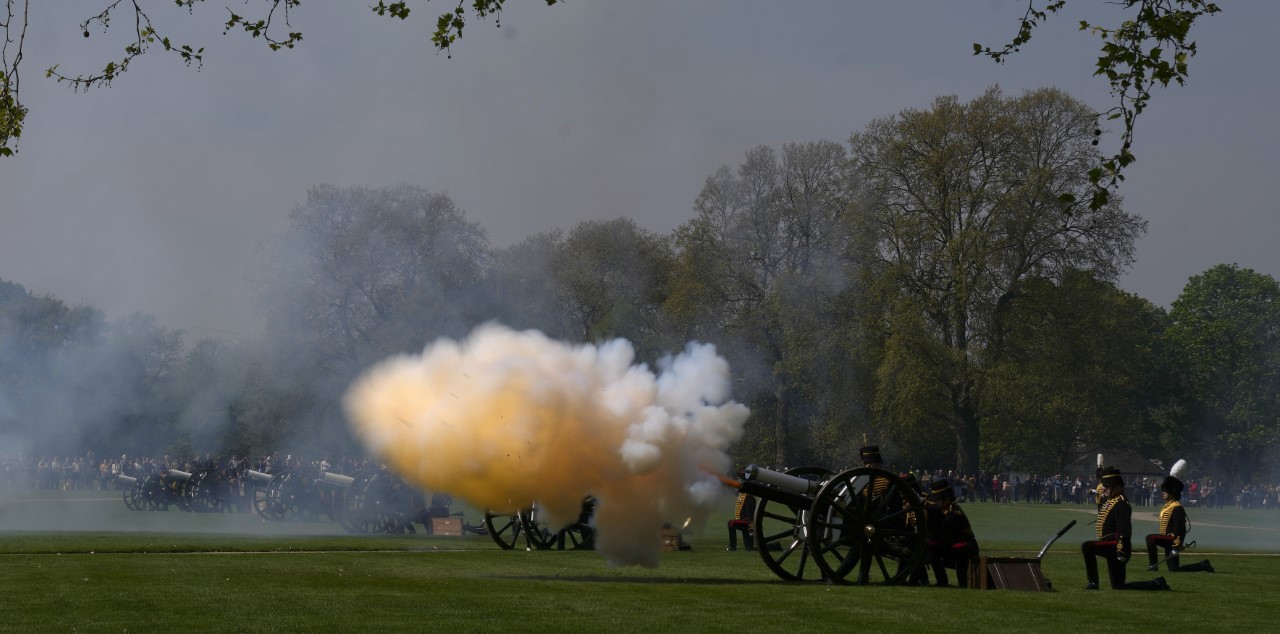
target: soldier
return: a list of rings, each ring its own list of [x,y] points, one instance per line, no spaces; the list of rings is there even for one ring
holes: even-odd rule
[[[863,446],[860,450],[860,455],[865,467],[883,469],[883,460],[878,446],[874,445]],[[890,483],[887,478],[875,478],[871,486],[871,492],[873,496],[879,496],[884,494],[888,489]]]
[[[978,558],[979,546],[969,520],[955,500],[955,493],[949,482],[945,479],[932,482],[925,508],[926,522],[926,546],[938,586],[948,586],[949,582],[946,567],[956,568],[957,583],[961,587],[967,587],[969,570],[972,564]]]
[[[1153,580],[1126,584],[1126,566],[1132,552],[1132,509],[1124,494],[1124,481],[1118,469],[1109,467],[1103,470],[1100,484],[1103,498],[1096,524],[1097,540],[1083,542],[1080,548],[1084,557],[1087,577],[1086,591],[1099,589],[1096,557],[1103,557],[1107,564],[1110,585],[1114,589],[1166,590],[1170,589],[1162,576]]]
[[[739,493],[735,502],[734,517],[728,522],[729,538],[729,545],[726,551],[737,551],[737,533],[741,530],[745,549],[749,551],[753,549],[753,518],[756,506],[755,498],[745,493]]]
[[[1163,548],[1166,556],[1167,567],[1170,572],[1215,572],[1208,559],[1192,564],[1180,566],[1178,552],[1184,547],[1188,521],[1184,507],[1180,502],[1184,485],[1177,476],[1185,469],[1186,460],[1178,460],[1172,468],[1169,476],[1164,479],[1161,485],[1161,496],[1165,503],[1160,512],[1159,534],[1148,534],[1145,538],[1149,562],[1148,571],[1158,571],[1157,547]]]

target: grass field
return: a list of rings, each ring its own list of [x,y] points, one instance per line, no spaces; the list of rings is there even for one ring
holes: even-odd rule
[[[1280,560],[1280,512],[1193,509],[1191,538],[1199,544],[1183,561],[1211,558],[1218,573],[1164,573],[1174,592],[1086,592],[1078,543],[1092,536],[1091,509],[1069,505],[965,505],[986,555],[1034,556],[1045,541],[1073,518],[1080,522],[1048,552],[1041,567],[1057,591],[1041,593],[922,587],[864,587],[783,583],[773,576],[754,552],[725,552],[728,507],[703,530],[687,534],[693,550],[664,554],[658,569],[612,568],[595,552],[501,550],[487,537],[349,536],[332,523],[266,523],[250,515],[130,512],[116,496],[89,492],[0,492],[0,632],[479,632],[483,631],[632,632],[904,631],[1061,632],[1187,629],[1191,631],[1267,631],[1275,619]],[[1135,510],[1135,534],[1140,536],[1156,528],[1150,508]],[[1144,554],[1129,564],[1129,579],[1147,579]]]

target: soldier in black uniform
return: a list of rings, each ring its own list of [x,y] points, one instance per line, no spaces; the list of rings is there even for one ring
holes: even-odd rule
[[[946,567],[955,567],[958,585],[963,588],[968,586],[968,575],[971,564],[978,559],[979,546],[969,521],[960,506],[955,503],[955,493],[949,482],[944,479],[933,482],[925,505],[926,525],[926,550],[936,578],[936,585],[941,586],[949,585]]]
[[[1103,470],[1101,481],[1103,500],[1096,523],[1097,540],[1083,542],[1081,548],[1084,557],[1088,584],[1086,590],[1095,590],[1099,589],[1096,557],[1103,557],[1107,564],[1110,585],[1114,589],[1169,590],[1163,576],[1153,580],[1126,584],[1126,567],[1132,551],[1132,509],[1124,495],[1124,482],[1119,470],[1111,466]]]
[[[1179,563],[1178,551],[1184,547],[1188,521],[1185,510],[1180,501],[1184,486],[1181,480],[1176,477],[1185,466],[1185,460],[1179,460],[1161,484],[1162,498],[1166,501],[1160,512],[1159,532],[1145,537],[1149,563],[1148,571],[1158,571],[1157,548],[1162,548],[1166,556],[1167,569],[1171,572],[1214,572],[1214,568],[1207,559],[1196,563],[1183,566]]]

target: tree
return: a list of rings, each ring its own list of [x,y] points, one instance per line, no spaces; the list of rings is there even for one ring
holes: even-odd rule
[[[376,189],[322,185],[309,190],[306,202],[289,212],[290,230],[270,242],[261,270],[260,301],[268,316],[268,332],[282,340],[295,341],[294,351],[311,350],[327,371],[349,378],[376,360],[392,354],[419,350],[436,336],[461,336],[476,320],[483,302],[478,294],[490,253],[484,230],[469,220],[448,196],[411,186]]]
[[[752,149],[735,174],[725,166],[708,178],[695,203],[695,218],[676,230],[678,269],[666,307],[690,338],[722,343],[735,368],[738,397],[748,401],[753,413],[743,451],[772,464],[787,465],[810,456],[802,451],[808,425],[822,418],[810,408],[829,402],[805,391],[837,390],[831,383],[809,382],[809,371],[823,363],[838,363],[823,354],[838,355],[842,347],[829,345],[843,322],[835,313],[839,293],[847,288],[846,263],[842,260],[850,241],[847,219],[851,183],[845,150],[834,142],[785,143],[781,155],[765,145]]]
[[[1125,9],[1132,12],[1132,17],[1113,28],[1082,20],[1080,27],[1098,33],[1104,40],[1096,74],[1106,75],[1119,102],[1108,114],[1112,118],[1124,118],[1121,150],[1090,175],[1095,188],[1088,196],[1090,208],[1098,209],[1106,203],[1110,189],[1123,180],[1122,170],[1135,159],[1131,151],[1135,121],[1149,103],[1151,87],[1184,82],[1189,59],[1197,52],[1195,42],[1186,40],[1196,19],[1221,11],[1217,4],[1203,0],[1121,0]],[[132,1],[133,15],[124,19],[134,25],[121,58],[107,62],[102,70],[73,76],[63,75],[56,64],[46,70],[46,76],[80,89],[108,85],[129,67],[133,60],[157,47],[191,65],[203,65],[204,49],[173,41],[153,21],[144,0]],[[0,63],[0,156],[10,155],[20,136],[27,111],[20,101],[19,74],[30,0],[6,0],[7,16],[1,24],[5,37]],[[303,34],[291,25],[291,12],[299,10],[300,0],[245,0],[244,4],[258,9],[242,16],[229,9],[223,32],[238,31],[263,42],[272,50],[289,50],[302,42]],[[493,20],[500,26],[505,0],[470,0],[458,0],[455,8],[438,14],[431,42],[449,57],[469,20]],[[999,63],[1026,44],[1037,26],[1065,6],[1065,0],[1048,0],[1044,9],[1036,9],[1035,0],[1028,0],[1028,7],[1021,20],[1019,32],[1010,43],[998,49],[974,43],[974,54],[989,56]],[[106,31],[121,2],[107,2],[99,13],[90,15],[79,24],[86,38],[94,27]],[[406,1],[390,2],[380,0],[370,8],[377,15],[406,20],[411,11]],[[202,0],[173,0],[177,6],[193,13]],[[544,0],[549,7],[560,0]]]
[[[1157,374],[1159,360],[1156,342],[1162,334],[1163,310],[1083,271],[1065,271],[1060,282],[1041,278],[1028,279],[1003,320],[1006,325],[1000,358],[989,365],[980,400],[989,404],[982,449],[984,466],[997,464],[999,458],[1011,458],[1011,466],[1043,473],[1059,473],[1082,452],[1095,453],[1098,448],[1133,448],[1147,455],[1157,455],[1159,434],[1147,434],[1158,409],[1148,395],[1148,381]]]
[[[1197,53],[1196,42],[1188,39],[1191,28],[1199,18],[1220,12],[1219,4],[1203,0],[1122,0],[1121,5],[1133,15],[1114,28],[1082,20],[1078,28],[1098,34],[1103,41],[1095,75],[1105,75],[1118,104],[1104,113],[1108,120],[1122,119],[1124,124],[1119,151],[1102,162],[1101,166],[1090,172],[1090,180],[1096,189],[1091,193],[1089,207],[1095,210],[1105,206],[1112,190],[1124,179],[1123,170],[1136,159],[1131,151],[1137,118],[1148,105],[1153,87],[1166,88],[1171,81],[1183,86],[1187,76],[1189,59]],[[1019,34],[998,51],[975,42],[974,55],[987,55],[999,64],[1031,39],[1034,29],[1051,14],[1064,9],[1067,0],[1049,0],[1043,9],[1035,9],[1035,0],[1029,0],[1027,10],[1020,22]],[[1074,194],[1064,194],[1070,200],[1074,201]],[[1102,131],[1099,127],[1094,134],[1100,136]]]
[[[323,186],[310,188],[306,202],[290,211],[288,231],[266,243],[258,275],[258,299],[267,320],[265,350],[258,367],[269,376],[287,377],[254,398],[256,411],[281,415],[274,424],[295,427],[308,442],[340,447],[349,438],[338,402],[348,382],[372,363],[394,354],[419,352],[429,341],[441,336],[460,337],[485,316],[484,273],[490,254],[486,234],[445,195],[409,185],[378,189]]]
[[[1188,383],[1194,399],[1192,424],[1175,448],[1216,466],[1238,481],[1248,482],[1265,469],[1280,467],[1272,461],[1280,444],[1280,285],[1273,277],[1234,265],[1220,264],[1190,279],[1170,310],[1169,338],[1186,367]]]
[[[1090,187],[1088,172],[1098,159],[1092,144],[1094,115],[1086,105],[1055,89],[1041,89],[1010,99],[993,89],[968,104],[950,96],[937,99],[929,111],[908,110],[873,122],[850,140],[856,167],[866,189],[865,232],[877,241],[870,256],[887,311],[886,357],[879,372],[878,410],[887,428],[911,429],[932,421],[953,433],[958,471],[977,473],[985,404],[981,400],[985,369],[1003,355],[1003,320],[1029,278],[1059,279],[1067,270],[1085,270],[1108,282],[1133,260],[1133,244],[1146,222],[1121,210],[1115,199],[1099,210],[1076,204],[1071,213],[1062,214],[1064,194],[1080,195]]]

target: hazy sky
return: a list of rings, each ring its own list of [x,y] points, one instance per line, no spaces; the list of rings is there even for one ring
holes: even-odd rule
[[[824,139],[842,142],[871,121],[952,93],[968,100],[997,83],[1009,94],[1053,84],[1102,111],[1112,105],[1105,83],[1091,76],[1100,40],[1074,28],[1081,18],[1114,21],[1114,7],[1078,0],[1036,32],[1031,44],[1004,66],[971,55],[973,42],[998,45],[1013,37],[1026,2],[993,0],[893,2],[738,0],[575,0],[549,8],[539,0],[510,1],[500,29],[487,22],[469,26],[452,59],[434,53],[429,38],[437,14],[453,3],[413,1],[408,22],[373,16],[362,2],[307,2],[292,13],[292,29],[305,33],[300,49],[273,53],[241,34],[221,34],[227,5],[244,14],[243,3],[207,0],[190,16],[167,1],[151,1],[156,28],[177,41],[207,48],[200,71],[158,51],[141,58],[109,88],[78,94],[43,77],[53,63],[68,75],[98,70],[126,46],[133,17],[120,13],[109,33],[83,38],[78,23],[108,5],[107,0],[33,3],[23,65],[22,97],[31,110],[17,157],[0,159],[0,277],[67,301],[104,307],[111,317],[142,310],[196,338],[258,332],[245,275],[256,244],[285,227],[287,214],[313,184],[384,186],[405,183],[447,192],[501,247],[551,227],[569,229],[582,220],[632,217],[645,227],[665,233],[687,220],[704,179],[722,165],[738,165],[753,145]],[[1151,222],[1122,287],[1167,307],[1191,275],[1226,261],[1280,278],[1280,214],[1274,193],[1280,130],[1275,121],[1280,85],[1272,42],[1280,2],[1241,0],[1195,26],[1201,53],[1192,61],[1189,85],[1160,92],[1139,123],[1135,163],[1122,190],[1128,208]]]

